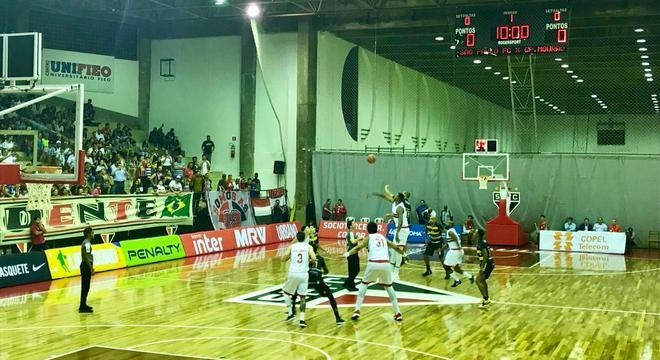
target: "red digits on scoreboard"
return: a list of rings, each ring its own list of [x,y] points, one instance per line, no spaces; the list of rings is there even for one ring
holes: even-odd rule
[[[557,11],[553,13],[553,20],[556,21],[560,21],[561,16],[561,12]]]
[[[466,46],[469,47],[473,47],[475,44],[475,34],[473,33],[470,33],[466,34]]]
[[[566,43],[567,41],[567,33],[566,29],[558,29],[557,32],[557,42],[560,43]]]
[[[511,26],[503,25],[496,28],[496,39],[500,40],[517,39],[525,39],[529,38],[530,34],[530,29],[529,25],[513,25]]]
[[[464,24],[465,26],[469,26],[471,23],[471,18],[470,16],[466,16],[465,18],[464,16]]]

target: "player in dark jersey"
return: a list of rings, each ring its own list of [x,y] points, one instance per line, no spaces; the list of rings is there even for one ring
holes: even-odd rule
[[[439,251],[439,257],[446,274],[444,279],[450,279],[451,268],[443,263],[446,252],[447,245],[442,238],[442,227],[437,221],[437,217],[433,216],[429,218],[429,222],[426,226],[426,232],[427,238],[425,250],[423,255],[423,259],[426,266],[426,271],[422,276],[428,276],[432,274],[432,271],[430,265],[430,259],[435,253]]]
[[[315,228],[312,226],[307,226],[305,229],[305,234],[309,240],[309,244],[313,249],[316,255],[318,268],[322,270],[324,275],[329,273],[324,257],[320,256],[319,251],[323,251],[327,254],[326,250],[320,247],[317,234]]]
[[[495,266],[492,254],[492,250],[489,246],[484,237],[485,232],[481,229],[477,229],[477,253],[480,263],[480,269],[476,279],[476,282],[483,299],[480,307],[484,307],[491,303],[488,292],[488,286],[486,281],[490,276]]]
[[[338,307],[335,299],[333,295],[332,291],[329,287],[323,280],[322,272],[319,268],[315,267],[310,263],[308,286],[314,289],[322,296],[327,297],[331,305],[335,317],[336,325],[343,325],[345,322],[339,314]],[[293,316],[295,316],[295,310],[297,297],[294,293],[291,298],[292,298],[292,302]]]

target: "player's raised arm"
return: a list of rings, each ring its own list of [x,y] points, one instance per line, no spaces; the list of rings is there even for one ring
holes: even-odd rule
[[[368,246],[368,238],[363,238],[354,248],[349,251],[344,253],[344,257],[347,257],[357,253],[362,249]]]
[[[285,253],[282,256],[283,261],[287,262],[286,261],[290,260],[291,250],[291,244],[287,249]]]

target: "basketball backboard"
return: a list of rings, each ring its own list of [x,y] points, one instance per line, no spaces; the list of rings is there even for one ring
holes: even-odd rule
[[[0,162],[20,164],[20,176],[21,183],[60,183],[69,184],[82,183],[84,171],[83,130],[84,84],[74,85],[45,85],[29,86],[13,85],[0,89],[0,154]],[[3,173],[14,171],[15,167],[3,167]],[[13,174],[5,179],[16,179]],[[0,176],[0,182],[4,182],[5,176]]]
[[[508,181],[510,176],[509,165],[509,153],[485,153],[462,153],[462,180],[469,181],[479,181],[480,177],[488,176],[488,181]]]

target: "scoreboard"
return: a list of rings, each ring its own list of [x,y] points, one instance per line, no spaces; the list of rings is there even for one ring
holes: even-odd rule
[[[459,10],[455,17],[455,25],[454,36],[457,56],[502,55],[521,55],[533,53],[556,53],[566,51],[569,35],[569,14],[567,6],[542,4],[519,5],[509,4],[510,5],[493,6]]]

